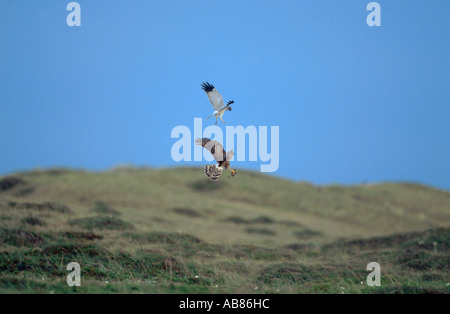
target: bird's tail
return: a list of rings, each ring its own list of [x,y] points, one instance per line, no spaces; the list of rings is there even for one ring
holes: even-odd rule
[[[211,179],[209,180],[215,181],[219,180],[221,175],[222,175],[223,169],[224,168],[220,168],[216,166],[218,165],[205,165],[204,171],[206,175]]]

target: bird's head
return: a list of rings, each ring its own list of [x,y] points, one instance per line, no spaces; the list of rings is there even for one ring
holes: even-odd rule
[[[232,111],[231,105],[230,107],[229,105],[227,110]]]

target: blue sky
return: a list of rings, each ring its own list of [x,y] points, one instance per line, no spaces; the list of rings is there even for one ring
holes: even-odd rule
[[[194,117],[208,117],[212,108],[200,86],[203,81],[212,82],[227,100],[234,99],[233,111],[224,115],[228,125],[280,126],[280,166],[275,175],[316,184],[357,184],[363,182],[398,181],[417,182],[450,190],[450,77],[450,38],[450,1],[378,1],[381,7],[381,27],[369,27],[366,23],[368,1],[276,1],[270,0],[210,1],[78,1],[81,7],[81,27],[69,27],[66,23],[68,1],[36,1],[4,0],[0,5],[0,175],[38,168],[63,167],[103,170],[122,164],[159,167],[172,166],[203,166],[204,162],[173,162],[170,148],[177,141],[170,136],[174,126],[183,125],[193,128]],[[261,162],[235,162],[234,167],[258,170]],[[213,120],[207,120],[203,127],[213,124]]]

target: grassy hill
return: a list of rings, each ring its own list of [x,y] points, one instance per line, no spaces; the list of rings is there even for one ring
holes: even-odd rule
[[[219,293],[450,293],[450,193],[421,185],[392,183],[345,186],[334,185],[316,186],[303,182],[298,183],[253,172],[240,171],[235,178],[223,178],[218,182],[210,182],[199,168],[144,169],[119,168],[99,173],[58,169],[22,173],[0,178],[0,292],[70,293],[75,292]],[[66,282],[68,262],[78,262],[81,267],[82,287],[68,287]],[[367,265],[370,261],[381,264],[381,287],[370,287],[366,285]]]

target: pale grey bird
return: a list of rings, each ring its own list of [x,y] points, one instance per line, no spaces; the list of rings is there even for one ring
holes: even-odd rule
[[[224,124],[225,122],[222,117],[227,110],[231,111],[232,109],[230,105],[234,103],[234,101],[229,101],[225,106],[222,96],[215,87],[211,84],[207,82],[203,82],[201,86],[202,88],[206,93],[208,97],[210,102],[214,108],[215,110],[207,119],[212,118],[210,117],[215,116],[216,120],[215,124],[217,125],[217,119],[220,118]]]

